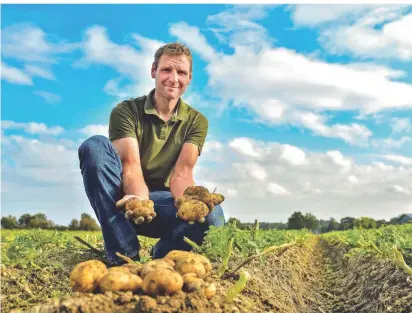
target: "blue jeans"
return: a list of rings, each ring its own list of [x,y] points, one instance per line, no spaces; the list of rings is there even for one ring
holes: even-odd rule
[[[176,217],[177,210],[174,204],[174,199],[169,191],[150,191],[150,198],[154,203],[154,208],[157,215],[151,223],[138,225],[127,220],[122,212],[116,208],[115,203],[124,196],[121,186],[122,174],[122,164],[117,152],[109,139],[103,136],[97,135],[91,137],[82,143],[78,150],[80,163],[80,167],[86,193],[94,210],[102,230],[108,260],[112,265],[123,263],[114,253],[118,252],[131,258],[139,254],[140,246],[137,235],[141,235],[160,239],[152,249],[153,258],[163,258],[170,250],[184,250],[188,251],[192,248],[182,240],[185,236],[200,245],[210,225],[221,226],[225,223],[222,207],[218,206],[207,216],[204,224],[196,223],[192,225]]]

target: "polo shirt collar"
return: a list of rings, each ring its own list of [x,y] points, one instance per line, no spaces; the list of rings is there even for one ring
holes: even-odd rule
[[[187,120],[188,116],[188,105],[181,99],[183,98],[179,98],[176,111],[175,112],[171,119],[171,120],[175,121],[176,120],[180,120],[184,121]],[[153,114],[159,116],[153,105],[152,99],[154,95],[155,89],[153,89],[148,95],[144,104],[144,110],[146,114]]]

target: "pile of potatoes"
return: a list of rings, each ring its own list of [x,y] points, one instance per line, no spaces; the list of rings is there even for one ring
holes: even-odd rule
[[[191,252],[173,250],[166,255],[164,259],[158,259],[150,261],[144,264],[125,264],[120,266],[112,267],[108,269],[105,264],[97,260],[92,260],[80,263],[75,266],[70,275],[70,286],[73,291],[86,292],[127,291],[137,292],[141,290],[146,294],[151,296],[162,295],[170,295],[180,290],[187,292],[201,291],[209,299],[213,298],[216,292],[215,284],[211,280],[210,276],[212,269],[210,261],[202,255]]]

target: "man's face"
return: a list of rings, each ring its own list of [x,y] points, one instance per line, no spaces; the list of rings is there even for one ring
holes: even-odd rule
[[[155,86],[156,90],[160,95],[168,100],[177,99],[184,93],[191,80],[192,76],[190,69],[190,63],[188,59],[185,55],[179,56],[171,56],[164,54],[160,58],[156,69],[152,64],[151,76],[155,79]]]

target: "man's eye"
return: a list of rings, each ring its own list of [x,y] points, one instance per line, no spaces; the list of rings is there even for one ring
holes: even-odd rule
[[[163,69],[163,71],[168,72],[171,70],[169,69]]]
[[[179,74],[182,75],[187,75],[187,73],[185,72],[179,71]]]

